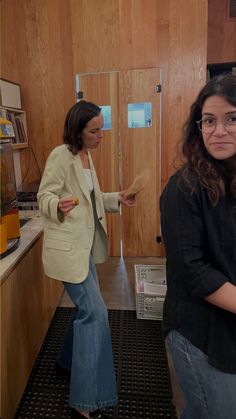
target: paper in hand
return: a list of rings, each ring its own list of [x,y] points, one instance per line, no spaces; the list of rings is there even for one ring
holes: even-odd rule
[[[146,169],[144,170],[138,174],[130,186],[124,193],[124,195],[126,199],[131,197],[137,194],[142,190],[144,189],[148,182],[150,178],[150,169]]]

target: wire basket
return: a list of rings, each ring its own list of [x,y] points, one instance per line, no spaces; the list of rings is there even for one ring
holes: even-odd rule
[[[163,312],[163,306],[167,288],[166,283],[166,269],[165,265],[143,265],[134,265],[135,273],[135,289],[136,311],[136,315],[138,319],[143,319],[162,320]]]

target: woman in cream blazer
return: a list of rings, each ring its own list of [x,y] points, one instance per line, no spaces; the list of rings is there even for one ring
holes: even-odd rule
[[[95,263],[104,262],[107,257],[107,229],[105,212],[118,212],[120,202],[131,207],[135,205],[135,197],[126,200],[124,192],[101,193],[100,188],[89,150],[97,148],[102,138],[103,119],[100,108],[95,104],[82,100],[74,105],[69,111],[66,117],[64,129],[64,144],[55,148],[48,158],[39,189],[38,196],[39,207],[44,224],[43,265],[46,274],[50,277],[63,281],[65,288],[76,308],[75,316],[58,359],[59,366],[71,371],[70,396],[69,404],[73,409],[73,414],[75,418],[93,417],[99,419],[107,417],[99,409],[117,404],[117,394],[113,361],[110,332],[106,307],[99,290],[99,286],[95,267]]]
[[[43,261],[45,272],[48,276],[63,281],[73,283],[79,283],[85,280],[87,276],[89,268],[89,257],[92,252],[94,263],[104,262],[107,257],[107,232],[105,212],[117,212],[119,209],[118,192],[110,193],[101,193],[99,186],[98,181],[89,151],[88,158],[94,189],[93,189],[96,206],[95,218],[94,215],[93,206],[84,171],[81,159],[80,154],[74,155],[69,151],[67,146],[64,144],[53,150],[48,159],[43,177],[40,186],[38,194],[39,207],[44,221],[44,234]],[[73,199],[72,204],[74,207],[67,216],[58,209],[59,198],[63,198],[68,197]],[[75,205],[74,199],[78,199],[78,205]]]

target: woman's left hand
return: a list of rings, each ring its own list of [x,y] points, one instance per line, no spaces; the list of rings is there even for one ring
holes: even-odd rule
[[[136,195],[133,195],[126,197],[125,192],[127,191],[121,191],[120,190],[118,199],[120,203],[126,206],[131,207],[135,207],[136,205]]]

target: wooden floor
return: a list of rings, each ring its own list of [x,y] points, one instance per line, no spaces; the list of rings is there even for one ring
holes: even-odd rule
[[[135,301],[135,281],[134,264],[143,264],[152,265],[165,263],[164,259],[155,257],[151,258],[150,257],[142,258],[127,258],[123,259],[118,257],[110,257],[106,263],[98,265],[96,265],[102,295],[106,304],[109,309],[132,310],[136,310]],[[176,407],[178,414],[183,406],[184,401],[182,393],[177,382],[176,376],[172,365],[172,361],[169,352],[168,354],[169,364],[172,383],[173,393],[174,394],[173,401]],[[65,307],[73,306],[73,304],[65,292],[59,305]]]

